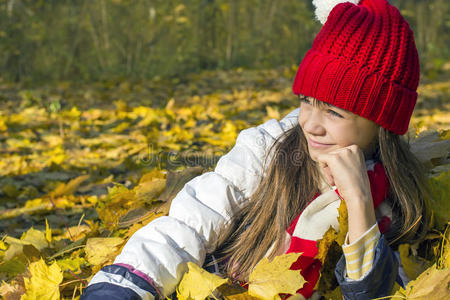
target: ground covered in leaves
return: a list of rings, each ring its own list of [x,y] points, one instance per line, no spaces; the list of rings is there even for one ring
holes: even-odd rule
[[[77,299],[93,274],[112,261],[132,234],[156,217],[166,214],[171,200],[188,180],[214,167],[218,159],[234,145],[237,135],[242,129],[257,125],[271,118],[279,119],[298,106],[298,101],[291,91],[291,82],[295,71],[293,67],[261,71],[242,70],[205,72],[180,79],[156,79],[146,82],[112,81],[85,85],[66,82],[31,89],[0,82],[0,233],[0,295],[5,299]],[[428,169],[433,196],[432,202],[434,224],[425,241],[416,245],[402,245],[399,249],[408,276],[415,280],[404,290],[397,291],[397,296],[405,299],[436,294],[447,295],[450,278],[449,211],[448,193],[450,185],[449,145],[450,135],[450,81],[442,80],[423,84],[419,88],[420,97],[412,120],[409,134],[414,151]],[[192,265],[184,281],[203,280],[206,290],[197,291],[184,282],[178,289],[179,298],[204,298],[217,289],[228,299],[257,297],[271,299],[279,293],[292,291],[292,287],[282,287],[277,282],[245,292],[229,285],[227,280],[212,277]],[[341,238],[337,233],[329,232],[319,250],[325,263]],[[337,289],[325,274],[318,287],[331,299],[342,299]],[[263,264],[264,273],[279,278],[279,269]],[[277,266],[289,265],[290,257],[284,257]],[[304,279],[286,274],[297,285]],[[270,278],[255,282],[270,282]]]

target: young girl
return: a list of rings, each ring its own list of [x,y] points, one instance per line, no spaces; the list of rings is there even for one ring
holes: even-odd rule
[[[412,31],[397,9],[384,0],[353,1],[335,4],[342,1],[320,1],[315,12],[324,25],[300,64],[293,86],[294,94],[299,95],[300,107],[280,121],[273,120],[241,132],[233,149],[219,160],[214,172],[208,172],[188,182],[172,202],[169,216],[158,218],[135,233],[129,240],[113,264],[105,267],[93,277],[81,299],[150,299],[171,295],[186,270],[189,260],[202,266],[208,253],[211,260],[220,255],[220,270],[231,278],[244,282],[251,271],[262,258],[293,252],[303,253],[291,268],[300,272],[307,281],[297,292],[300,298],[318,298],[314,289],[320,275],[321,262],[314,258],[317,253],[317,242],[331,225],[338,231],[337,219],[340,202],[345,201],[348,212],[348,232],[342,249],[344,254],[336,265],[335,274],[345,299],[367,299],[389,295],[396,279],[403,286],[407,280],[399,268],[399,260],[393,250],[399,243],[409,243],[422,239],[428,225],[424,180],[420,166],[400,136],[406,132],[417,97],[416,91],[419,79],[419,62]]]

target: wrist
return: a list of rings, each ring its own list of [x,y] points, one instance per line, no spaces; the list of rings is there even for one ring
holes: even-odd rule
[[[372,202],[365,201],[359,200],[361,201],[355,201],[351,204],[347,203],[348,217],[348,230],[349,238],[350,242],[356,240],[360,237],[369,229],[376,223],[375,211]]]
[[[373,201],[372,196],[370,190],[369,192],[363,191],[351,191],[353,192],[346,193],[345,196],[343,194],[343,199],[345,200],[348,207],[351,206],[357,209],[362,208],[370,207],[371,205],[373,208]]]

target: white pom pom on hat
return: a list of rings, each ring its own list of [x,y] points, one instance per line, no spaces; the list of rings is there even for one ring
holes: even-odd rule
[[[331,11],[337,4],[342,3],[349,2],[357,5],[360,1],[361,0],[313,0],[312,2],[315,7],[316,7],[315,12],[316,19],[320,21],[324,25]]]

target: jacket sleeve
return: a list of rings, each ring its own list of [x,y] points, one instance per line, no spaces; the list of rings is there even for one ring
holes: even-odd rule
[[[151,281],[143,276],[139,276],[131,267],[118,264],[112,264],[104,267],[93,277],[88,286],[83,292],[80,299],[85,300],[95,300],[99,299],[118,300],[128,299],[129,300],[141,300],[139,299],[151,300],[158,297],[156,289],[152,286]]]
[[[373,263],[372,267],[363,277],[358,280],[351,280],[346,277],[346,266],[345,257],[343,254],[338,262],[335,269],[335,274],[341,289],[342,294],[346,300],[373,299],[390,295],[398,274],[399,263],[393,251],[387,243],[384,235],[381,235],[380,239],[376,245]]]
[[[193,262],[202,266],[206,253],[214,251],[217,245],[217,241],[226,223],[230,218],[242,205],[254,190],[264,174],[263,161],[269,148],[282,133],[298,124],[298,114],[298,107],[280,121],[272,119],[259,126],[240,131],[235,146],[225,155],[220,158],[214,171],[202,174],[188,182],[172,201],[168,216],[157,218],[133,234],[115,260],[114,264],[103,268],[93,277],[81,299],[87,300],[107,298],[108,293],[101,291],[110,285],[124,289],[122,299],[136,299],[124,295],[133,292],[143,299],[152,299],[156,295],[167,296],[173,293],[182,276],[187,269],[187,262]],[[126,267],[121,270],[130,276],[124,278],[120,276],[111,276],[111,272],[122,267]],[[137,285],[139,279],[144,279],[151,287]]]

